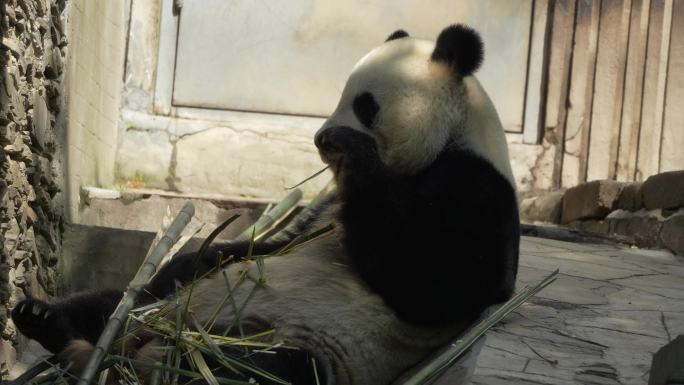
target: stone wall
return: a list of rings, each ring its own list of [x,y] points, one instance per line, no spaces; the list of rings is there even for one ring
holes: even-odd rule
[[[63,67],[67,44],[65,33],[65,15],[66,1],[28,0],[0,0],[0,32],[2,39],[0,50],[0,311],[0,373],[5,376],[15,361],[18,340],[17,333],[8,317],[13,304],[29,295],[44,298],[55,291],[57,257],[60,253],[63,202],[60,153],[64,126],[62,117],[64,112]]]
[[[649,248],[666,248],[684,257],[684,170],[658,173],[650,177],[644,182],[618,182],[611,180],[596,180],[570,188],[525,199],[521,203],[521,219],[525,222],[543,222],[563,225],[586,232],[610,237],[626,243]]]

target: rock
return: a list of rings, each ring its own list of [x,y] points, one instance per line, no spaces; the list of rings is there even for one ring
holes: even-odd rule
[[[0,377],[5,379],[16,362],[17,354],[16,350],[9,341],[4,340],[0,340]]]
[[[6,8],[5,6],[5,11],[8,18],[10,24],[16,24],[17,20],[16,13],[13,7],[9,6],[7,6]]]
[[[584,219],[599,219],[603,218],[614,209],[617,200],[624,184],[619,182],[604,180],[599,181],[593,181],[568,189],[565,194],[562,201],[562,206],[561,223],[568,223],[575,220]]]
[[[663,246],[681,256],[684,256],[684,215],[676,215],[669,218],[667,221],[663,222],[663,227],[660,233],[660,241]]]
[[[663,208],[667,209],[680,207],[684,207],[684,170],[667,172],[651,176],[643,184],[642,189],[643,193],[644,205],[647,209]]]
[[[642,186],[643,184],[639,182],[633,183],[628,183],[624,185],[622,189],[615,208],[620,209],[631,211],[636,211],[644,207],[643,200]]]
[[[658,246],[660,230],[663,226],[661,222],[654,218],[635,216],[628,218],[610,219],[607,221],[610,225],[610,234],[625,238],[637,246],[646,248]]]
[[[609,236],[611,230],[610,227],[611,227],[609,222],[604,220],[592,220],[575,221],[568,223],[567,226],[587,233]]]
[[[26,224],[31,225],[37,222],[38,218],[38,217],[36,213],[26,202],[22,202],[21,208],[22,214],[26,216]]]
[[[17,136],[12,144],[8,145],[3,148],[6,153],[10,155],[14,159],[20,160],[28,163],[32,162],[32,153],[29,147],[25,144],[20,136]]]
[[[21,231],[18,222],[14,217],[9,221],[7,229],[4,234],[5,241],[4,244],[6,250],[11,254],[18,242]]]
[[[19,264],[25,259],[30,258],[30,252],[21,250],[16,250],[13,255],[14,263],[15,266]]]
[[[520,208],[521,220],[528,222],[545,222],[557,224],[561,222],[562,202],[565,190],[559,190],[539,196],[525,199],[521,203]]]
[[[38,92],[34,92],[33,99],[33,109],[31,118],[33,125],[33,136],[36,140],[36,142],[42,149],[46,149],[48,145],[54,141],[50,121],[50,115],[45,100]]]
[[[23,51],[24,51],[22,43],[18,40],[8,37],[3,37],[2,40],[2,45],[8,49],[17,56],[20,56]]]
[[[0,202],[3,200],[8,189],[8,186],[6,181],[2,180],[0,180]]]
[[[45,67],[44,74],[47,79],[57,79],[61,74],[63,70],[63,61],[62,57],[61,52],[56,46],[52,50],[49,60]]]

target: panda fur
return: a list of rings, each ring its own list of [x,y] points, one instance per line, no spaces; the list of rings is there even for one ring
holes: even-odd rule
[[[394,32],[385,43],[370,52],[354,67],[336,109],[313,139],[323,160],[331,167],[337,186],[336,193],[300,218],[285,232],[257,244],[255,254],[271,254],[290,242],[296,233],[333,221],[334,231],[298,246],[281,256],[264,259],[267,286],[256,284],[261,273],[252,261],[241,261],[249,246],[245,243],[214,245],[197,267],[192,263],[193,255],[178,255],[155,276],[140,304],[174,294],[176,283],[188,283],[197,270],[200,275],[215,266],[218,251],[239,261],[195,284],[191,306],[200,323],[209,319],[232,282],[237,282],[243,273],[253,277],[231,291],[237,303],[250,302],[236,321],[231,306],[222,307],[215,322],[218,330],[239,321],[246,332],[275,328],[273,338],[301,348],[295,353],[255,355],[255,364],[297,384],[315,383],[310,365],[314,357],[322,384],[387,384],[465,329],[489,305],[506,300],[513,292],[518,260],[519,224],[515,187],[502,125],[490,99],[472,74],[482,61],[482,44],[478,35],[466,26],[456,25],[443,29],[436,43],[409,37],[405,31]],[[84,361],[120,293],[96,292],[73,295],[52,304],[30,299],[16,305],[11,316],[21,332],[78,363]],[[87,316],[85,309],[101,309]]]

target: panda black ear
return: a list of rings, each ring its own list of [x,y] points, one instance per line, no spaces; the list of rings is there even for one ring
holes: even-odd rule
[[[482,41],[478,33],[471,28],[461,24],[449,26],[442,31],[438,37],[435,48],[430,58],[436,62],[443,62],[450,66],[462,77],[467,76],[475,72],[481,64],[483,59],[484,49]]]
[[[409,37],[409,34],[405,31],[401,29],[399,29],[392,33],[385,41],[386,42],[393,40],[402,38]]]

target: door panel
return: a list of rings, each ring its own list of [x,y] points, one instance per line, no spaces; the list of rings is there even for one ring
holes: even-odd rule
[[[386,0],[370,2],[359,0],[338,1],[334,0],[259,1],[239,0],[185,0],[180,14],[173,96],[173,105],[181,106],[314,116],[326,116],[333,111],[351,68],[369,50],[383,42],[390,33],[399,28],[405,29],[413,36],[434,40],[444,26],[458,22],[466,23],[480,32],[485,43],[485,62],[478,76],[496,105],[507,130],[517,132],[522,129],[532,8],[532,0],[520,1],[476,0],[454,1]]]

